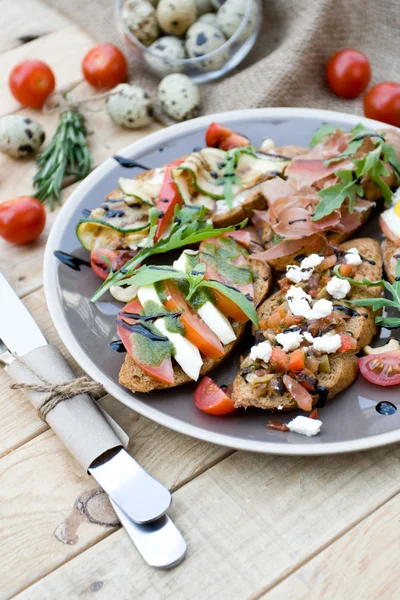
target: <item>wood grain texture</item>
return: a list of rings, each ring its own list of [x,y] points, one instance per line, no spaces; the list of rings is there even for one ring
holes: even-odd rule
[[[27,40],[34,37],[41,37],[52,32],[57,31],[70,24],[69,20],[39,0],[0,0],[0,12],[1,16],[0,25],[0,54],[22,44]]]
[[[262,596],[262,600],[278,600],[289,598],[293,600],[335,600],[345,598],[357,600],[392,600],[399,597],[399,574],[397,566],[397,551],[400,534],[400,497],[398,495],[381,507],[301,568],[281,583]]]
[[[114,533],[37,583],[20,595],[18,600],[49,600],[57,596],[58,600],[87,598],[90,590],[96,585],[96,600],[107,600],[111,597],[126,600],[136,597],[147,599],[186,598],[240,599],[255,597],[330,543],[399,491],[400,446],[393,446],[369,452],[342,456],[303,458],[264,456],[237,452],[175,492],[171,514],[188,542],[188,557],[177,569],[166,573],[149,569],[135,553],[122,530]]]
[[[77,498],[90,489],[98,487],[95,481],[84,473],[81,468],[63,447],[51,431],[47,431],[0,460],[0,501],[2,508],[2,524],[0,530],[0,598],[6,599],[80,553],[110,533],[110,528],[90,523],[85,521],[80,525],[75,543],[63,544],[54,536],[54,532],[69,515]],[[176,488],[228,455],[229,450],[185,437],[156,425],[120,405],[116,406],[115,401],[108,397],[102,404],[124,425],[131,440],[130,447],[136,459],[147,469],[168,487]],[[129,554],[135,554],[135,550],[130,547]],[[70,599],[76,594],[71,591]]]

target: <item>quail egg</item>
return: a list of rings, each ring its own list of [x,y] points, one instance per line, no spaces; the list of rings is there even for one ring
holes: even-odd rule
[[[178,59],[182,59],[186,58],[186,53],[183,41],[176,37],[172,36],[164,36],[155,41],[149,48],[153,55],[146,53],[145,58],[146,62],[151,69],[158,74],[167,74],[176,72],[180,69],[173,63]]]
[[[160,1],[157,7],[157,16],[158,22],[162,30],[166,33],[179,36],[186,32],[190,25],[195,21],[197,12],[196,4],[195,0],[160,0]]]
[[[140,87],[136,85],[125,84],[121,84],[115,88],[115,93],[108,97],[106,103],[106,110],[111,119],[117,124],[126,128],[133,129],[139,128],[147,125],[151,120],[153,113],[152,101],[148,93]]]
[[[203,70],[215,70],[222,67],[227,58],[226,53],[222,53],[212,57],[208,58],[206,56],[220,47],[225,43],[226,39],[220,30],[211,25],[203,23],[195,22],[190,28],[187,33],[186,48],[189,57],[194,58],[205,56],[204,61],[201,61],[200,66]]]
[[[155,10],[151,3],[147,0],[127,0],[124,5],[122,13],[124,21],[129,29],[138,40],[146,46],[148,46],[158,38],[159,32]]]
[[[195,117],[198,115],[200,103],[200,96],[198,88],[189,77],[183,74],[174,73],[167,76],[160,83],[158,89],[158,95],[162,110],[176,121],[184,121]]]
[[[213,7],[210,0],[195,0],[197,13],[197,17],[209,12],[212,11]]]
[[[0,151],[13,157],[18,158],[26,157],[35,153],[45,140],[45,133],[41,125],[37,122],[22,116],[11,115],[0,118]]]
[[[216,14],[211,12],[210,13],[206,13],[202,15],[198,18],[196,22],[199,22],[214,26],[214,27],[218,28],[217,20],[216,18]]]
[[[226,0],[217,13],[217,22],[219,27],[228,39],[236,32],[243,20],[247,9],[247,0]],[[254,26],[251,16],[246,24],[245,31],[241,33],[241,38],[247,37]]]

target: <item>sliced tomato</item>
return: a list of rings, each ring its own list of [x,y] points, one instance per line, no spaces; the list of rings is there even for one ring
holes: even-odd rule
[[[283,375],[283,382],[287,390],[297,403],[299,408],[305,411],[311,411],[312,407],[312,397],[308,391],[298,382],[288,375]]]
[[[143,314],[143,308],[139,300],[135,299],[127,304],[121,312],[125,315],[117,322],[117,327],[118,333],[127,351],[135,363],[146,373],[155,379],[165,383],[174,384],[174,373],[171,358],[165,358],[157,365],[147,365],[140,361],[137,354],[137,349],[135,345],[135,334],[130,331],[124,326],[124,322],[129,325],[133,325],[139,321],[134,316],[130,317],[124,316],[128,314],[137,315]]]
[[[382,231],[385,236],[392,241],[395,245],[400,246],[400,236],[395,233],[389,226],[386,220],[382,218],[382,215],[380,215],[379,220],[379,224]]]
[[[173,220],[176,206],[181,206],[183,202],[177,186],[172,175],[172,169],[180,165],[183,161],[182,159],[178,159],[165,168],[163,183],[160,192],[157,204],[157,208],[160,214],[156,232],[154,237],[154,241],[157,242],[162,236],[171,224]]]
[[[94,249],[90,255],[90,260],[91,266],[96,275],[105,281],[110,271],[110,266],[102,257],[106,258],[110,261],[113,271],[121,269],[126,262],[136,255],[137,251],[102,249]]]
[[[209,147],[216,147],[226,151],[234,148],[247,146],[250,145],[250,140],[228,128],[216,122],[212,122],[207,129],[205,137],[206,145]]]
[[[393,351],[380,354],[370,355],[359,358],[359,365],[362,375],[369,381],[374,384],[382,386],[392,386],[400,384],[400,351]]]
[[[346,333],[342,333],[340,334],[341,338],[341,346],[339,350],[340,354],[346,352],[350,350],[355,350],[357,347],[357,342],[350,334]]]
[[[270,362],[275,372],[284,372],[288,370],[289,366],[289,358],[286,352],[279,348],[273,348],[272,353],[270,358]]]
[[[300,371],[304,369],[305,365],[305,355],[303,350],[299,348],[299,349],[295,350],[290,354],[289,361],[289,370],[293,372]]]
[[[204,377],[198,385],[194,394],[194,400],[195,404],[200,410],[209,414],[221,416],[232,412],[236,410],[233,402],[226,392],[222,389],[209,377]]]
[[[216,358],[224,355],[224,350],[223,346],[217,337],[198,315],[194,312],[175,284],[169,280],[164,283],[164,288],[167,294],[167,298],[164,304],[167,309],[182,312],[180,318],[185,328],[185,337],[191,342],[206,356],[210,358]]]

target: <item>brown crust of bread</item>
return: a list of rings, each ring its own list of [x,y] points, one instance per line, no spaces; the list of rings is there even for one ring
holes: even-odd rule
[[[400,257],[400,247],[396,245],[389,239],[385,239],[382,243],[381,247],[384,266],[386,274],[390,282],[393,283],[395,279],[395,273],[397,262]]]
[[[287,392],[281,396],[273,398],[266,396],[254,397],[251,387],[239,373],[234,381],[231,396],[236,408],[242,407],[243,408],[254,407],[277,412],[298,410],[298,406],[295,400]],[[357,377],[358,371],[358,359],[354,356],[348,356],[344,357],[336,357],[330,361],[332,371],[328,374],[322,374],[318,376],[318,382],[329,389],[328,399],[331,399],[352,384]],[[313,407],[318,403],[318,396],[313,396]]]
[[[125,360],[121,368],[119,375],[119,383],[134,392],[149,392],[156,389],[163,389],[180,385],[187,383],[191,380],[178,365],[174,365],[174,370],[175,384],[171,385],[158,381],[145,373],[141,368],[136,365],[130,355],[126,354]],[[267,296],[271,285],[271,271],[269,266],[264,262],[253,259],[249,256],[249,260],[256,274],[254,282],[254,299],[257,307]],[[224,356],[214,359],[204,357],[203,365],[200,372],[202,376],[209,372],[217,366],[231,353],[242,337],[245,330],[245,325],[235,322],[232,325],[238,338],[230,344],[225,346],[225,352]]]
[[[253,210],[263,210],[267,207],[265,198],[261,191],[257,190],[248,198],[247,198],[245,202],[226,213],[218,214],[214,214],[212,218],[213,224],[215,228],[225,227],[235,225],[241,222],[246,218],[251,218]]]

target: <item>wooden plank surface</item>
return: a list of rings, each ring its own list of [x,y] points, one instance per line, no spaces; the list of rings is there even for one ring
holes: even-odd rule
[[[189,598],[237,599],[256,598],[272,585],[356,524],[400,490],[400,446],[393,447],[352,455],[301,458],[266,456],[237,452],[175,492],[171,514],[188,542],[188,556],[178,568],[166,573],[149,569],[133,550],[125,533],[119,530],[70,561],[19,596],[19,600],[49,600],[57,596],[58,600],[84,599],[97,581],[96,600],[104,600],[113,597],[123,600],[139,597],[144,599],[173,598],[185,600]],[[324,563],[331,574],[337,573],[335,566]]]

